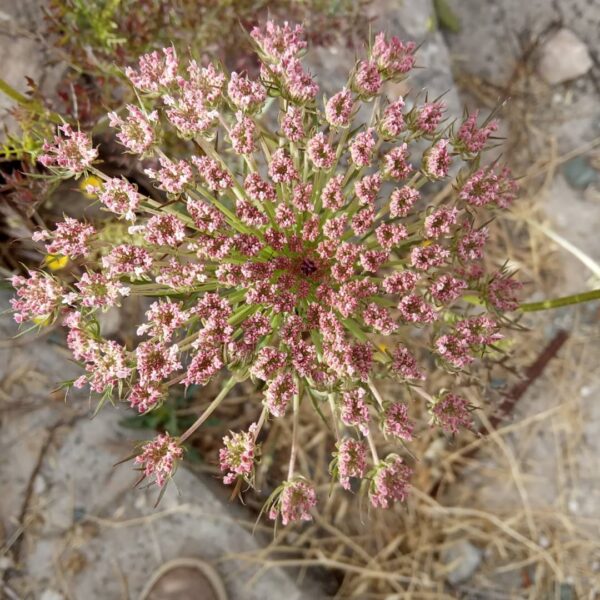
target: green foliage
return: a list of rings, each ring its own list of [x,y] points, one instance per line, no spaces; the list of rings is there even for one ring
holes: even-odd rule
[[[130,416],[125,418],[120,421],[121,426],[131,429],[142,430],[167,431],[171,436],[179,437],[195,422],[197,414],[179,414],[179,412],[190,407],[191,401],[191,397],[178,396],[177,398],[171,398],[159,406],[144,414]],[[202,459],[197,450],[189,446],[186,450],[186,458],[194,462],[200,462]],[[219,423],[218,419],[213,417],[207,420],[207,425],[214,425]],[[190,390],[197,388],[197,386],[190,386]]]
[[[451,8],[446,0],[434,0],[434,7],[438,23],[440,28],[447,30],[453,33],[459,33],[461,26],[459,19]]]
[[[121,425],[133,429],[149,429],[157,431],[165,431],[174,436],[180,436],[195,420],[195,415],[179,415],[178,410],[189,408],[189,400],[180,397],[172,401],[168,401],[145,414],[126,417],[121,421]]]
[[[51,139],[55,129],[55,124],[62,122],[60,116],[48,109],[45,105],[35,83],[31,79],[27,78],[29,89],[27,95],[23,95],[12,87],[4,80],[0,78],[0,92],[15,102],[15,106],[11,112],[17,123],[20,130],[19,134],[5,133],[6,140],[0,146],[0,161],[24,160],[28,159],[33,163],[41,152],[44,139]]]
[[[173,44],[179,52],[184,53],[190,48],[196,52],[215,51],[225,58],[237,58],[244,43],[242,27],[249,28],[260,18],[268,14],[273,18],[305,22],[311,36],[322,42],[333,32],[342,32],[361,23],[361,13],[366,0],[223,0],[216,2],[209,0],[51,0],[49,7],[50,33],[54,35],[57,45],[66,50],[74,66],[87,72],[99,69],[105,73],[118,74],[112,66],[114,62],[121,66],[135,62],[138,55]]]

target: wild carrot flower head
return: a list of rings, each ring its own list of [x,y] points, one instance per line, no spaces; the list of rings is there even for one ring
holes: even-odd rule
[[[44,152],[40,157],[40,162],[45,166],[63,176],[78,176],[89,168],[98,155],[97,149],[93,148],[91,140],[87,134],[79,131],[74,131],[70,125],[65,124],[58,127],[59,134],[54,139],[53,143],[45,142],[43,148]]]
[[[255,410],[263,415],[251,429],[226,435],[219,459],[227,484],[241,477],[250,483],[260,430],[273,419],[290,419],[296,424],[301,403],[324,401],[338,425],[336,476],[346,488],[350,477],[366,478],[372,503],[383,508],[406,496],[411,468],[398,456],[367,458],[365,448],[374,449],[379,428],[390,443],[411,441],[420,416],[431,410],[432,424],[450,432],[466,424],[457,388],[431,407],[414,393],[414,386],[435,387],[426,378],[425,366],[435,360],[460,385],[462,373],[501,338],[502,312],[516,308],[518,285],[506,271],[486,275],[483,261],[491,210],[508,207],[517,190],[506,168],[483,166],[481,155],[493,126],[480,132],[469,119],[456,134],[443,121],[444,104],[383,96],[384,82],[403,80],[415,64],[415,45],[379,34],[367,56],[359,61],[344,87],[321,104],[316,82],[300,61],[306,49],[301,26],[269,23],[250,32],[262,63],[260,79],[241,73],[226,74],[218,64],[181,63],[172,48],[146,55],[127,74],[141,102],[109,117],[125,150],[142,156],[154,189],[150,198],[128,180],[111,177],[94,168],[95,151],[86,137],[65,126],[42,160],[55,175],[68,178],[89,171],[102,180],[95,193],[105,209],[130,221],[129,239],[109,247],[92,226],[67,218],[52,230],[34,234],[50,251],[85,261],[85,267],[71,284],[37,272],[16,279],[15,318],[19,321],[65,315],[69,347],[87,371],[78,382],[100,393],[117,393],[140,413],[155,409],[167,398],[171,387],[203,386],[227,370],[233,378],[223,389],[223,399],[235,382],[250,378],[260,383],[264,395]],[[121,304],[127,295],[154,297],[137,333],[144,338],[127,348],[101,338],[94,313]],[[292,450],[289,474],[272,505],[271,516],[281,515],[283,522],[307,518],[317,499],[314,487],[298,472]],[[164,434],[144,447],[136,462],[162,486],[182,455],[181,442]],[[377,393],[377,382],[388,377],[401,382],[400,397],[391,402]],[[431,206],[432,188],[453,181],[443,202]],[[176,153],[162,150],[161,139],[180,138]],[[425,139],[430,148],[418,154],[412,141]],[[363,122],[364,107],[372,106],[373,115]]]
[[[458,433],[461,427],[469,428],[472,424],[472,419],[470,415],[470,407],[468,403],[465,399],[458,395],[450,393],[446,393],[443,397],[434,402],[430,409],[432,417],[432,421],[440,426],[445,432],[454,434]]]
[[[316,506],[317,501],[315,489],[310,483],[302,479],[294,479],[296,480],[287,481],[282,484],[282,489],[270,508],[269,514],[269,518],[273,520],[280,516],[284,526],[290,522],[302,520],[306,521],[313,520],[309,510]]]
[[[337,459],[334,470],[337,471],[340,483],[344,489],[351,489],[350,478],[356,478],[361,479],[364,477],[367,467],[367,457],[366,442],[350,438],[346,438],[338,443],[338,449],[334,456]]]
[[[163,487],[167,481],[172,475],[177,466],[177,462],[183,458],[183,449],[179,446],[178,441],[166,433],[159,435],[152,441],[142,446],[141,450],[135,461],[141,468],[145,477],[152,478],[159,487]]]
[[[389,505],[395,502],[404,500],[408,492],[409,483],[412,472],[411,468],[407,466],[399,456],[395,455],[390,455],[384,460],[378,463],[370,474],[369,496],[372,506],[379,508],[388,508]]]
[[[243,477],[248,480],[252,478],[257,450],[256,437],[258,428],[256,424],[252,424],[247,432],[243,432],[231,433],[223,438],[224,447],[219,451],[220,469],[226,473],[223,480],[225,484],[233,483],[239,477]]]

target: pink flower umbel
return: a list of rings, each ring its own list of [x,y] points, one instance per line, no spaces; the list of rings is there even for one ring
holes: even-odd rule
[[[368,129],[359,133],[355,136],[350,148],[351,157],[354,164],[360,167],[365,167],[370,165],[372,161],[372,154],[376,144],[376,140],[373,134],[373,128]]]
[[[35,232],[32,237],[33,241],[51,240],[45,245],[47,253],[67,256],[74,258],[88,254],[91,239],[96,232],[93,226],[79,221],[70,217],[65,217],[64,221],[58,223],[56,228],[53,232],[43,231]]]
[[[63,289],[54,279],[40,272],[29,271],[29,278],[16,275],[10,280],[18,295],[9,301],[14,312],[14,318],[17,323],[22,323],[28,320],[51,321],[52,316],[62,304]]]
[[[393,179],[399,180],[407,178],[413,170],[412,166],[408,161],[408,147],[406,143],[391,149],[386,155],[385,154],[383,171],[385,175]]]
[[[284,526],[291,522],[300,521],[310,521],[312,518],[310,511],[317,503],[316,491],[312,485],[303,479],[295,479],[282,483],[283,489],[273,503],[269,511],[269,519],[276,520],[279,515]]]
[[[354,86],[357,92],[362,96],[368,98],[374,96],[379,93],[382,85],[382,79],[376,64],[368,61],[361,61],[358,65],[354,81]]]
[[[335,152],[333,148],[326,140],[324,132],[319,132],[314,137],[309,140],[307,148],[308,156],[317,169],[328,169],[332,166],[335,159]]]
[[[418,131],[424,134],[433,134],[436,130],[441,122],[445,108],[444,102],[436,102],[434,103],[427,103],[418,109],[417,109],[413,127]]]
[[[371,480],[369,488],[369,496],[372,506],[376,508],[387,508],[395,502],[404,500],[408,492],[409,481],[412,474],[412,469],[405,464],[399,456],[390,454],[387,458],[376,465],[371,476]]]
[[[232,101],[238,108],[244,112],[254,112],[259,110],[266,97],[266,91],[262,85],[257,81],[253,81],[247,77],[233,72],[227,88],[229,96]]]
[[[377,62],[378,69],[390,79],[397,78],[409,72],[413,67],[415,63],[415,58],[414,53],[417,45],[413,42],[404,43],[395,36],[391,37],[390,42],[387,41],[383,32],[376,34],[372,52],[372,56]]]
[[[164,392],[159,384],[150,382],[145,384],[139,383],[132,388],[128,400],[132,408],[137,409],[139,413],[144,413],[156,407],[164,398]]]
[[[368,433],[368,425],[370,417],[368,406],[365,401],[366,393],[363,388],[356,388],[356,389],[345,392],[342,395],[341,421],[348,426],[355,426],[366,436]]]
[[[404,117],[404,109],[405,105],[404,100],[400,98],[387,106],[384,112],[379,128],[384,137],[389,138],[397,137],[402,131],[406,125]]]
[[[470,428],[472,425],[472,419],[470,415],[470,407],[468,402],[463,398],[455,394],[448,393],[438,400],[429,408],[432,416],[432,423],[439,425],[445,431],[453,434],[457,434],[461,427]]]
[[[257,432],[257,425],[253,423],[247,432],[230,433],[230,435],[223,438],[224,447],[219,452],[220,470],[226,473],[223,479],[224,484],[231,484],[241,477],[248,481],[252,480],[257,450],[256,438]]]
[[[271,515],[285,522],[308,519],[316,500],[315,490],[298,470],[307,464],[298,449],[307,411],[316,410],[338,442],[331,473],[347,489],[351,478],[362,479],[374,506],[385,507],[406,497],[411,470],[397,454],[378,459],[377,445],[398,446],[405,455],[432,412],[432,424],[450,433],[467,420],[460,389],[477,381],[474,364],[495,353],[510,311],[518,307],[518,283],[507,270],[487,272],[488,225],[494,213],[515,201],[517,187],[504,166],[484,162],[494,123],[478,127],[476,114],[457,127],[444,122],[444,103],[411,93],[390,102],[382,95],[408,76],[415,64],[415,44],[379,33],[348,75],[347,85],[327,99],[301,61],[308,47],[301,26],[268,22],[250,32],[260,63],[258,76],[228,72],[216,61],[180,60],[172,47],[145,55],[126,72],[140,101],[108,117],[128,165],[137,163],[125,176],[105,173],[89,138],[65,125],[41,157],[53,180],[74,178],[86,172],[99,179],[90,190],[104,212],[129,222],[113,238],[113,227],[98,227],[70,218],[33,234],[47,253],[73,258],[72,268],[61,273],[32,272],[13,278],[15,320],[40,326],[64,320],[69,348],[85,372],[75,383],[104,398],[123,401],[140,414],[157,410],[165,403],[225,378],[221,389],[179,440],[163,435],[146,445],[136,462],[162,487],[182,455],[181,444],[196,433],[240,381],[260,387],[260,399],[248,395],[243,414],[261,426],[226,435],[219,459],[226,483],[252,483],[257,430],[273,421],[291,436],[280,437],[289,447],[289,473],[270,503]],[[128,296],[145,310],[127,347],[105,337],[99,316],[107,309],[125,311]],[[378,391],[380,383],[392,379],[402,395],[394,398]],[[446,373],[443,378],[426,376],[432,365]]]
[[[423,168],[425,173],[432,179],[444,179],[448,174],[448,172],[452,159],[448,150],[449,140],[442,139],[429,149],[424,156],[424,163]]]
[[[174,48],[170,47],[162,50],[162,55],[157,51],[145,55],[140,58],[138,70],[128,67],[125,71],[126,75],[131,81],[140,91],[153,92],[157,92],[175,82],[179,65],[177,56]]]
[[[103,186],[99,191],[91,185],[87,192],[94,192],[98,193],[99,200],[105,205],[107,209],[116,214],[121,215],[126,219],[132,222],[136,220],[135,212],[138,208],[143,196],[139,194],[136,187],[125,179],[117,178],[112,178],[105,181]]]
[[[147,152],[155,141],[155,129],[158,118],[158,114],[156,110],[146,114],[136,106],[132,105],[127,105],[129,116],[124,119],[118,116],[115,112],[109,113],[109,123],[111,127],[119,128],[120,132],[116,135],[120,142],[131,152],[142,155]]]
[[[327,103],[325,107],[326,118],[329,123],[336,127],[346,127],[350,124],[352,111],[354,104],[354,99],[352,94],[349,89],[344,89],[333,96]]]
[[[74,382],[75,387],[83,387],[87,382],[92,390],[100,394],[105,393],[107,389],[111,389],[115,384],[129,376],[131,369],[128,365],[128,357],[125,348],[111,340],[99,343],[95,342],[89,342],[84,358],[86,363],[85,368],[91,374],[88,376],[82,376]]]
[[[475,154],[481,152],[484,148],[490,136],[497,130],[498,126],[497,121],[492,121],[480,128],[477,128],[478,111],[468,117],[462,124],[459,129],[453,144],[458,150],[462,150],[466,152]]]
[[[344,489],[348,490],[351,488],[350,481],[350,477],[359,478],[364,477],[367,466],[367,451],[365,442],[350,438],[346,438],[338,444],[337,457],[337,465],[336,465],[340,483]]]
[[[159,435],[152,441],[142,446],[140,454],[135,459],[135,463],[139,465],[143,473],[145,478],[152,478],[159,487],[163,487],[172,476],[177,466],[177,464],[183,457],[183,450],[180,446],[177,439],[172,437],[167,433]]]
[[[45,142],[43,148],[44,152],[39,159],[42,164],[50,169],[61,171],[67,176],[75,175],[76,176],[81,174],[89,168],[98,156],[97,150],[93,148],[91,140],[87,134],[79,131],[74,131],[70,125],[64,124],[58,128],[60,134],[55,136],[53,144]]]
[[[461,189],[459,195],[460,199],[476,207],[482,207],[488,204],[493,203],[502,208],[508,208],[512,203],[516,196],[518,187],[515,181],[511,179],[509,171],[506,169],[496,172],[490,168],[482,168],[477,171],[466,180]]]
[[[301,109],[291,106],[281,117],[281,124],[282,132],[289,141],[294,142],[298,142],[304,138],[305,134],[303,123],[303,112]]]
[[[185,185],[189,183],[192,179],[192,170],[189,164],[182,160],[177,162],[173,162],[160,156],[159,161],[161,168],[157,171],[153,169],[146,169],[145,173],[152,179],[156,180],[160,189],[173,194],[180,194],[184,189]]]
[[[253,120],[246,116],[241,111],[236,113],[236,122],[230,129],[229,134],[233,151],[238,154],[251,154],[255,149],[255,139],[256,125]]]
[[[414,427],[409,418],[407,405],[401,402],[395,402],[386,409],[384,416],[383,429],[386,434],[397,437],[406,441],[411,441],[413,437],[413,431]]]

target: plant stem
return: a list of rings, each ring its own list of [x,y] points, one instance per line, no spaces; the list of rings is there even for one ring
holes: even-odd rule
[[[294,395],[293,402],[293,421],[292,438],[289,467],[288,472],[288,481],[291,481],[293,477],[295,465],[297,450],[298,438],[297,440],[298,432],[299,408],[299,403],[301,390],[299,389],[297,394]]]
[[[371,378],[369,378],[367,382],[368,386],[370,389],[373,395],[377,401],[380,407],[383,408],[383,399],[381,395],[375,386]]]
[[[33,101],[20,93],[4,80],[5,79],[0,78],[0,91],[8,97],[19,104],[24,105],[32,105]]]
[[[266,418],[268,414],[268,408],[264,407],[257,423],[256,432],[254,438],[255,442],[265,422]]]
[[[180,443],[184,442],[203,424],[219,405],[229,392],[236,385],[238,381],[235,377],[231,377],[225,384],[221,391],[202,414],[183,434],[180,438]]]
[[[374,463],[375,466],[379,463],[379,459],[376,447],[370,431],[368,432],[367,438],[371,452]]]
[[[340,435],[336,409],[335,402],[334,394],[328,394],[328,399],[331,412],[334,429],[336,436],[337,441],[340,442]]]
[[[422,389],[417,386],[413,386],[415,387],[411,387],[412,390],[429,402],[433,404],[435,404],[435,399],[429,394]]]
[[[526,312],[530,312],[539,311],[557,308],[565,306],[587,302],[600,299],[600,289],[592,290],[592,291],[561,297],[553,299],[530,303],[524,303],[519,306],[519,310]]]

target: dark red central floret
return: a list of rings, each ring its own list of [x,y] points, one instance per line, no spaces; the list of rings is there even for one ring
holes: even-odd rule
[[[304,258],[301,262],[300,269],[301,273],[306,276],[311,276],[317,272],[318,268],[314,261],[310,258]]]

